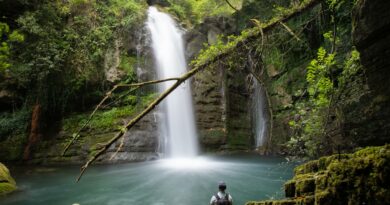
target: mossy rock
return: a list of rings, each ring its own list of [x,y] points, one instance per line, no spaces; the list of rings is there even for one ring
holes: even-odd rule
[[[323,157],[318,160],[310,161],[295,168],[295,175],[293,179],[285,183],[285,189],[286,197],[292,198],[288,200],[278,200],[272,201],[271,205],[280,204],[289,204],[291,200],[295,202],[290,204],[314,205],[343,204],[390,204],[390,186],[388,182],[390,181],[390,145],[376,147],[368,147],[351,154],[335,155]],[[253,205],[269,203],[269,201],[252,202]]]
[[[0,195],[3,195],[8,194],[16,190],[16,183],[14,179],[12,178],[8,169],[4,164],[0,163]]]
[[[314,193],[315,189],[315,181],[314,177],[309,177],[307,178],[306,178],[296,181],[296,193],[295,195],[299,197],[302,196],[306,196],[311,195]]]
[[[315,194],[315,198],[316,204],[332,204],[334,202],[333,199],[334,198],[330,192],[328,191],[322,191],[324,192],[320,192]]]
[[[306,174],[316,172],[318,171],[319,163],[319,161],[318,160],[314,160],[309,162],[308,162],[295,168],[294,171],[295,175]]]
[[[285,196],[288,197],[295,197],[296,187],[296,181],[294,180],[290,180],[284,184]]]

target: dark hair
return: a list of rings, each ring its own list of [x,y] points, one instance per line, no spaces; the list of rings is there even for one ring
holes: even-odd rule
[[[219,182],[218,186],[220,190],[224,191],[226,188],[226,183],[222,181],[220,182]]]
[[[224,190],[226,189],[226,185],[219,185],[219,190],[225,191]]]

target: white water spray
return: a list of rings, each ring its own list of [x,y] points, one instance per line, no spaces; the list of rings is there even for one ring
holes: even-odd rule
[[[267,120],[265,106],[265,94],[263,89],[260,83],[255,79],[254,81],[254,85],[253,104],[253,121],[254,125],[253,125],[255,137],[255,142],[256,148],[258,148],[264,145],[266,139],[267,133]]]
[[[163,113],[161,127],[161,131],[166,143],[164,147],[164,152],[169,156],[175,158],[183,158],[195,157],[198,152],[197,138],[195,125],[191,91],[189,82],[186,82],[170,94],[165,100],[162,105],[163,109]],[[182,36],[183,32],[177,27],[175,21],[168,15],[159,11],[154,7],[149,7],[148,14],[147,26],[150,31],[152,40],[152,46],[156,62],[157,73],[160,79],[178,77],[187,72],[186,61],[185,61],[183,40]],[[169,88],[174,82],[167,82],[159,85],[160,92]]]

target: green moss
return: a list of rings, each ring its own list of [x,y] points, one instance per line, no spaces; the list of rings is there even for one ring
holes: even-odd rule
[[[315,180],[312,175],[311,177],[306,177],[296,181],[296,196],[304,196],[311,195],[314,193],[315,189]]]
[[[292,187],[295,186],[295,200],[297,204],[303,204],[307,205],[314,204],[320,205],[335,204],[390,204],[390,188],[388,184],[390,180],[390,145],[378,147],[368,147],[352,154],[336,155],[321,158],[318,160],[311,161],[299,166],[295,170],[295,174],[294,178],[285,184],[286,197],[292,197]],[[274,200],[273,204],[280,203]]]
[[[4,195],[12,192],[16,190],[16,184],[15,180],[11,177],[10,173],[7,167],[1,163],[0,164],[0,195]]]
[[[136,78],[136,73],[135,66],[137,62],[137,57],[135,56],[122,55],[120,59],[120,64],[118,68],[126,72],[126,82],[135,82],[137,77]]]
[[[309,162],[308,162],[299,166],[294,169],[295,176],[296,175],[305,174],[315,172],[319,171],[318,170],[318,164],[319,164],[318,160],[314,160]]]
[[[284,184],[285,196],[288,197],[293,197],[295,196],[296,188],[296,181],[294,180],[290,180],[288,181]]]
[[[138,112],[145,107],[156,97],[156,93],[152,93],[141,97],[139,103],[134,103],[139,99],[135,96],[130,95],[126,98],[125,103],[131,104],[127,106],[116,107],[106,110],[97,111],[93,117],[87,128],[89,128],[89,131],[98,132],[106,132],[118,130],[119,128],[123,126],[123,119],[133,116]],[[63,124],[63,129],[68,132],[74,132],[84,124],[88,120],[90,113],[86,114],[77,114],[64,119]]]
[[[20,159],[21,159],[24,150],[24,146],[27,139],[25,134],[16,134],[18,135],[13,135],[9,136],[6,140],[0,142],[0,158],[7,161],[16,161]]]
[[[332,204],[333,202],[333,198],[330,192],[326,191],[322,191],[324,192],[319,192],[315,194],[315,198],[316,204]]]

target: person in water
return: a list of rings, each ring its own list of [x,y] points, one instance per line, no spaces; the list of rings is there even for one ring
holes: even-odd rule
[[[218,193],[217,193],[211,197],[210,204],[211,205],[232,205],[233,201],[233,200],[230,194],[226,192],[225,193],[226,187],[226,183],[222,181],[218,183],[218,187],[219,189]]]

